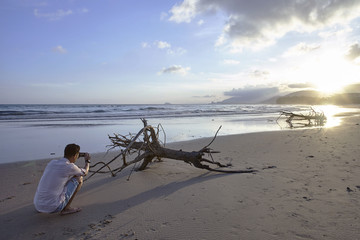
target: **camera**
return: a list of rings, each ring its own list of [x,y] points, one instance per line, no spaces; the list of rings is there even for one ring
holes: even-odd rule
[[[81,157],[85,157],[86,153],[83,152],[79,152],[79,159]]]

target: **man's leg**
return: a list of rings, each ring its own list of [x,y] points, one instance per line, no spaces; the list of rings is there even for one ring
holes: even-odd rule
[[[61,212],[61,214],[66,214],[78,212],[82,209],[78,208],[72,208],[70,207],[71,203],[73,200],[77,192],[81,189],[83,182],[83,177],[81,176],[75,178],[78,183],[78,184],[75,190],[72,194],[72,195],[65,206]]]

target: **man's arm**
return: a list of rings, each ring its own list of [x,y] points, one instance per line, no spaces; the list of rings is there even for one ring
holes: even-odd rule
[[[91,156],[90,157],[89,153],[86,153],[84,157],[85,159],[85,165],[84,170],[85,168],[85,173],[84,175],[86,176],[88,174],[90,166],[90,162]]]

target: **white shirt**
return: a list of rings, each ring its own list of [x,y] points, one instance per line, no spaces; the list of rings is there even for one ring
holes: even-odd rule
[[[81,176],[85,175],[85,170],[80,168],[66,158],[64,158],[57,160],[53,160],[48,163],[40,180],[34,199],[34,204],[37,211],[42,212],[50,213],[56,210],[59,205],[65,200],[66,184],[72,177],[77,176]]]

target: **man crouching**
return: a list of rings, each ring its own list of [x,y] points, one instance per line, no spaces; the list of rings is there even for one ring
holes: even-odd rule
[[[74,208],[70,207],[71,202],[83,184],[83,176],[86,176],[89,170],[90,159],[90,155],[87,153],[82,154],[85,159],[85,168],[80,168],[74,164],[79,157],[80,146],[75,144],[68,144],[64,150],[64,157],[57,160],[53,160],[48,163],[40,180],[34,199],[34,204],[37,211],[45,213],[55,213],[60,212],[61,215],[75,213],[81,211],[81,208]]]

